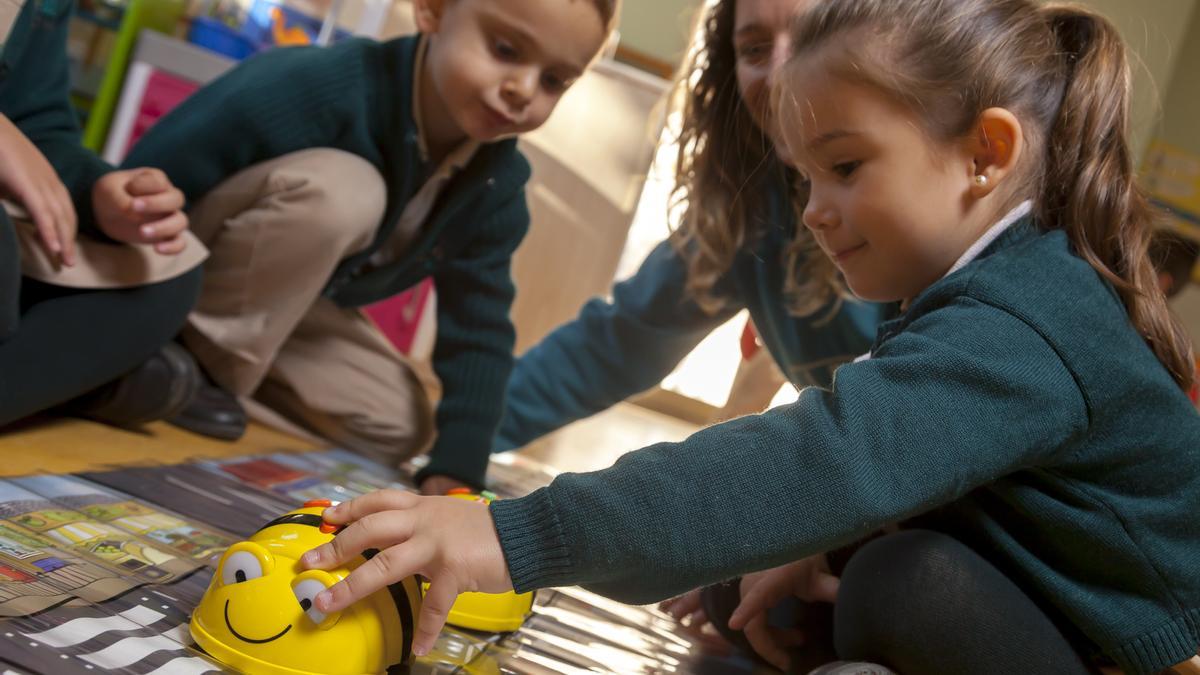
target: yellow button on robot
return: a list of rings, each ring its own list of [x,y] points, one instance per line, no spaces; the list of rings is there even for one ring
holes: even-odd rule
[[[532,611],[533,599],[533,592],[520,594],[510,591],[505,593],[493,594],[469,592],[460,594],[447,617],[448,624],[462,628],[493,632],[508,632],[518,630]],[[476,495],[467,488],[457,488],[447,492],[448,496],[464,499],[478,501],[488,504],[496,498],[494,494],[486,491]]]
[[[190,631],[197,643],[214,658],[248,675],[362,675],[386,672],[390,667],[411,662],[411,646],[423,594],[415,576],[376,592],[340,612],[325,615],[312,606],[315,595],[340,581],[367,559],[361,556],[347,566],[329,571],[300,569],[298,561],[305,552],[332,539],[337,529],[322,521],[321,512],[331,503],[317,499],[270,522],[245,541],[233,545],[224,553],[207,591],[191,617]]]

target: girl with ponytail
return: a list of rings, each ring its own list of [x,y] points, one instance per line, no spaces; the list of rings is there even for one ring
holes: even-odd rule
[[[324,519],[347,526],[332,545],[315,550],[307,564],[330,568],[370,547],[383,552],[315,602],[327,614],[413,572],[432,579],[420,631],[437,631],[455,593],[578,584],[623,601],[644,603],[743,573],[740,604],[728,622],[776,666],[798,668],[814,651],[878,665],[823,666],[820,672],[1084,674],[1112,662],[1128,673],[1155,673],[1194,657],[1200,636],[1200,418],[1183,393],[1193,380],[1187,343],[1165,304],[1146,253],[1152,215],[1135,181],[1127,142],[1129,71],[1123,44],[1110,23],[1082,9],[1027,0],[815,0],[791,33],[793,54],[778,76],[774,97],[781,139],[808,198],[800,220],[840,274],[827,278],[866,300],[898,304],[898,317],[882,324],[868,353],[836,370],[832,387],[803,389],[796,403],[710,427],[683,441],[631,452],[606,471],[565,475],[526,497],[480,505],[383,491],[337,507]],[[803,634],[766,630],[762,616],[777,600],[798,595]]]

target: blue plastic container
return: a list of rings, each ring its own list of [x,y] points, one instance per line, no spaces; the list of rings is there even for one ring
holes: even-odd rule
[[[256,52],[256,46],[250,39],[238,31],[215,19],[201,16],[192,19],[187,41],[240,61]]]

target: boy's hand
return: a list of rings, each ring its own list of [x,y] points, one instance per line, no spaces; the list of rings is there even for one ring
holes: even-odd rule
[[[182,210],[185,203],[184,195],[170,181],[161,170],[150,168],[110,172],[95,182],[92,193],[94,214],[99,228],[110,237],[121,242],[135,244],[153,244],[156,252],[166,255],[179,254],[184,248],[187,240],[182,237],[188,226],[188,218]]]
[[[454,478],[443,475],[432,475],[427,477],[421,482],[419,487],[421,494],[429,496],[442,496],[447,495],[450,490],[458,488],[469,488],[472,487]]]
[[[423,497],[403,490],[381,490],[324,510],[323,518],[331,524],[350,524],[331,541],[304,554],[302,565],[307,569],[331,569],[346,563],[366,549],[378,549],[379,553],[355,570],[343,581],[317,595],[314,603],[319,611],[327,613],[339,611],[378,590],[414,574],[420,574],[432,584],[425,596],[413,643],[414,654],[425,655],[431,649],[459,592],[498,593],[513,590],[507,565],[487,504],[450,497]]]
[[[0,113],[0,197],[12,198],[26,208],[37,229],[42,246],[51,258],[58,257],[65,266],[73,266],[76,260],[75,245],[77,222],[75,209],[68,191],[49,162],[31,141],[5,116]]]
[[[839,579],[830,574],[824,554],[819,554],[796,562],[743,577],[741,588],[742,601],[729,619],[729,627],[734,630],[743,630],[751,645],[759,655],[770,663],[786,671],[790,661],[789,650],[804,643],[804,636],[797,631],[772,628],[767,625],[767,611],[792,594],[807,602],[819,601],[832,603],[836,601]]]

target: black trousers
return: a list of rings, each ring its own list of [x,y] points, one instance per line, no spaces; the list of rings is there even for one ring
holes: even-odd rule
[[[803,674],[822,664],[836,660],[875,662],[905,675],[1011,675],[1089,675],[1098,671],[1065,635],[1057,623],[1018,586],[984,558],[951,536],[927,530],[907,530],[874,539],[861,546],[830,555],[831,570],[842,578],[836,604],[796,602],[786,622],[800,628],[807,637],[806,644],[792,655],[792,672]],[[705,588],[701,599],[715,628],[744,650],[750,648],[743,635],[729,630],[726,622],[739,600],[737,582]]]
[[[73,399],[131,371],[177,334],[198,297],[202,273],[200,268],[165,282],[127,289],[82,290],[60,287],[21,277],[16,235],[6,213],[0,208],[0,426]]]

